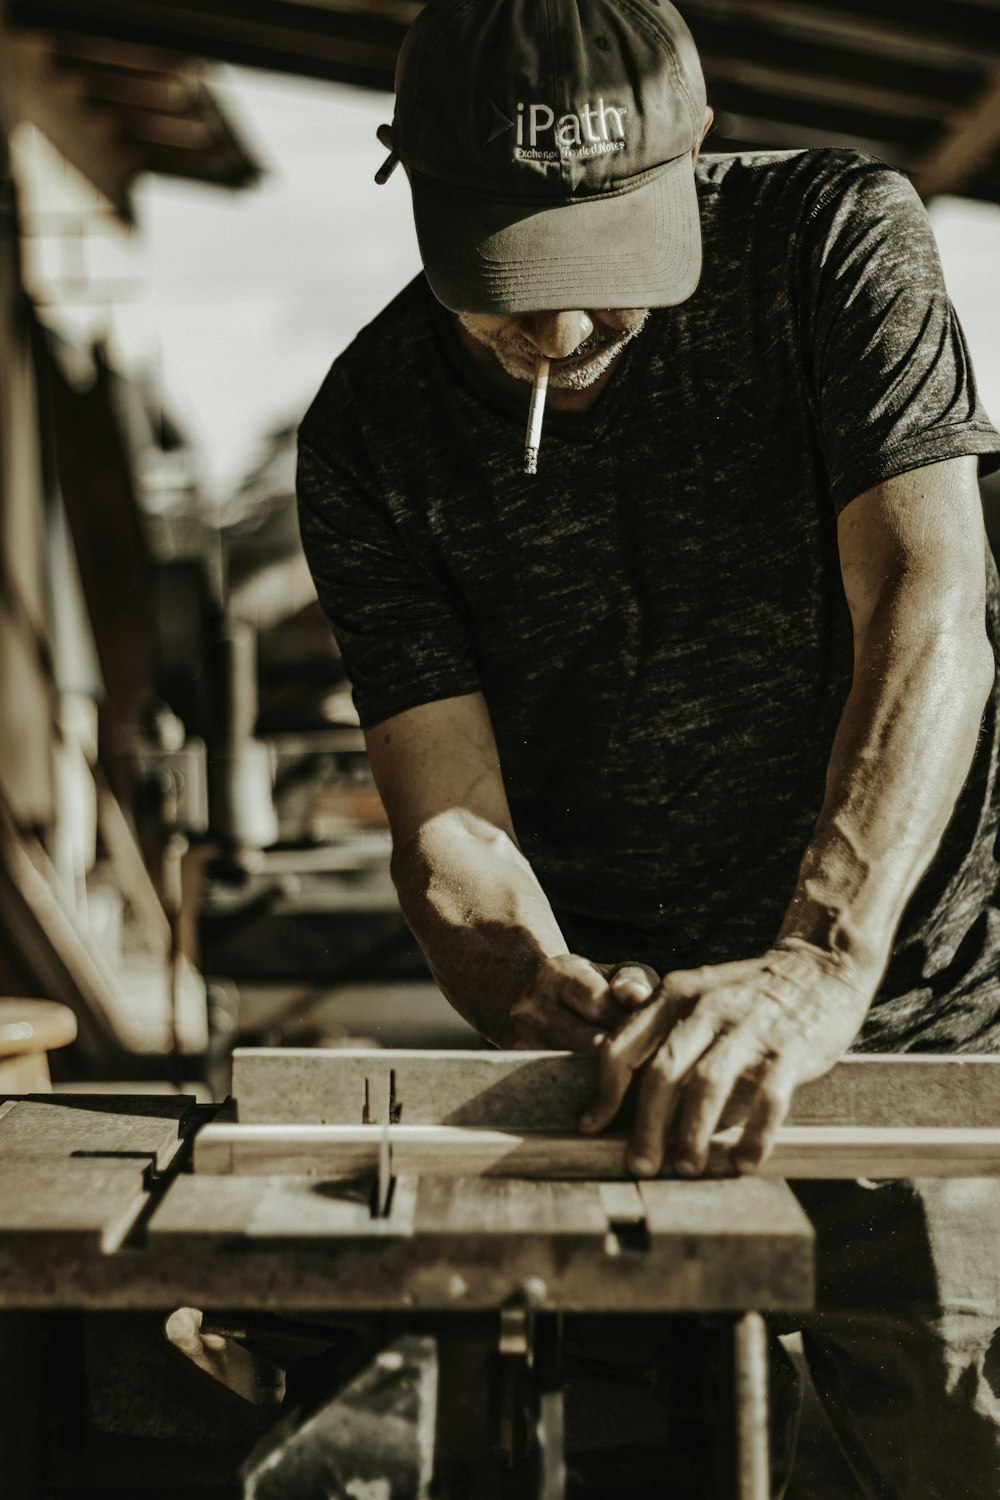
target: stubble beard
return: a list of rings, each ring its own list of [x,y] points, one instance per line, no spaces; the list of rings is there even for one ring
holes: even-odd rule
[[[586,390],[605,374],[626,344],[638,335],[648,319],[648,309],[635,324],[624,329],[610,329],[597,324],[593,332],[568,359],[550,361],[549,384],[552,388],[576,391]],[[529,383],[533,381],[540,353],[534,345],[514,334],[484,332],[460,312],[457,317],[465,331],[479,343],[491,351],[506,374],[519,381]]]

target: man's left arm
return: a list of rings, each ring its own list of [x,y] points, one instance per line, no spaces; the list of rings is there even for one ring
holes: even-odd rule
[[[854,679],[833,744],[821,814],[801,864],[794,896],[774,946],[761,957],[666,975],[657,995],[602,1048],[597,1093],[582,1124],[596,1131],[612,1120],[634,1073],[641,1073],[629,1164],[639,1176],[658,1172],[666,1155],[682,1173],[703,1172],[711,1136],[737,1080],[748,1076],[757,1086],[737,1155],[737,1165],[752,1169],[767,1157],[798,1084],[826,1072],[850,1048],[876,995],[906,903],[935,854],[971,764],[994,671],[994,655],[985,631],[985,545],[975,459],[962,457],[920,468],[878,484],[844,507],[837,526],[841,568],[854,634]]]

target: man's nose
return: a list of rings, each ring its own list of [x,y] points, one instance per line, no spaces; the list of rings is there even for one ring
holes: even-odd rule
[[[585,311],[557,311],[531,314],[525,317],[523,331],[541,354],[550,359],[561,359],[573,354],[593,333],[594,324]]]

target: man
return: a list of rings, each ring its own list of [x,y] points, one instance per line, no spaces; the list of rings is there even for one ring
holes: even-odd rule
[[[976,392],[922,209],[906,181],[881,163],[845,150],[701,157],[710,115],[694,43],[667,0],[431,0],[403,46],[389,146],[409,174],[424,271],[336,362],[300,433],[302,531],[320,594],[339,638],[394,838],[393,869],[403,909],[445,994],[495,1044],[597,1050],[600,1083],[583,1128],[606,1126],[634,1076],[639,1094],[629,1162],[636,1174],[703,1171],[709,1139],[737,1079],[757,1084],[737,1158],[747,1168],[764,1161],[797,1087],[851,1049],[994,1051],[998,1038],[996,578],[985,552],[975,461],[1000,449]],[[970,1282],[957,1227],[1000,1223],[993,1189],[977,1184],[827,1191],[809,1198],[823,1246],[866,1235],[868,1282],[852,1281],[850,1310],[815,1323],[810,1348],[826,1399],[865,1495],[994,1497],[1000,1468],[1000,1277],[990,1256]],[[529,390],[545,360],[551,373],[537,475],[524,475],[521,449]],[[890,1324],[871,1299],[887,1281],[920,1311]],[[820,1282],[834,1299],[845,1278],[829,1260]]]

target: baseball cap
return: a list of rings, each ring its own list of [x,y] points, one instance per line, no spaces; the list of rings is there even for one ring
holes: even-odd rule
[[[668,0],[430,0],[405,36],[397,64],[392,149],[409,171],[417,235],[426,276],[438,300],[455,312],[508,314],[545,310],[666,306],[683,301],[695,290],[701,269],[701,237],[692,154],[703,133],[707,95],[698,54],[685,22]]]

